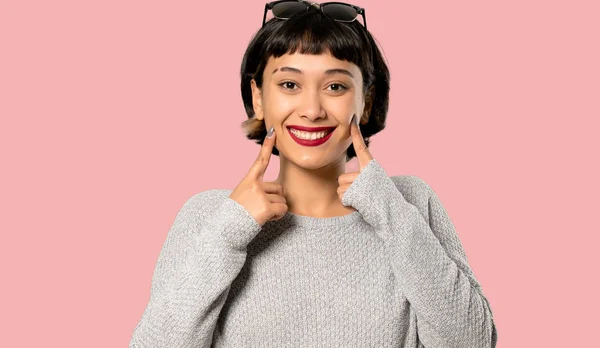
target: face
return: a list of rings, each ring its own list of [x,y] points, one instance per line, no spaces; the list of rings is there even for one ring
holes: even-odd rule
[[[345,152],[352,142],[350,134],[350,124],[353,114],[363,118],[360,123],[366,123],[365,104],[362,77],[359,67],[353,63],[337,59],[328,53],[317,55],[307,55],[296,53],[275,58],[270,57],[264,71],[262,89],[258,89],[254,80],[252,81],[253,103],[256,118],[265,121],[267,130],[273,125],[277,136],[275,145],[279,151],[281,158],[307,169],[316,169],[334,164],[345,163]],[[298,133],[289,128],[294,126],[313,127],[332,127],[327,136],[319,143],[314,140],[306,140],[296,139],[306,137],[317,138],[322,135],[317,132]]]

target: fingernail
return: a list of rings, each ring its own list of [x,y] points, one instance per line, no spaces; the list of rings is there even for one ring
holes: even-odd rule
[[[267,138],[270,138],[274,132],[274,126],[270,126],[272,127],[268,130],[267,134]]]

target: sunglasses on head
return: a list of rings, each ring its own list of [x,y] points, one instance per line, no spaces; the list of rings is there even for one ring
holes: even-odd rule
[[[342,22],[350,22],[355,21],[359,14],[363,16],[363,27],[367,28],[366,24],[365,9],[351,4],[340,2],[327,2],[319,4],[310,2],[305,0],[281,0],[265,3],[265,8],[262,27],[266,22],[266,17],[268,10],[272,10],[273,16],[279,19],[285,20],[298,13],[309,10],[311,6],[319,9],[324,13],[332,17],[334,20]]]

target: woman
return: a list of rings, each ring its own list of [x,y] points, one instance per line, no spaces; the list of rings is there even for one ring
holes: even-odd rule
[[[389,71],[376,44],[364,25],[364,10],[353,5],[337,3],[323,6],[288,0],[267,4],[262,26],[251,42],[242,61],[242,96],[249,119],[243,125],[249,138],[262,144],[258,158],[234,190],[213,189],[193,195],[181,208],[163,246],[153,276],[150,300],[131,338],[131,347],[494,347],[498,338],[490,306],[471,269],[457,234],[438,197],[427,183],[415,176],[402,175],[389,177],[368,150],[368,138],[384,129],[388,103]],[[280,157],[279,177],[273,182],[262,181],[272,153]],[[357,156],[361,171],[344,173],[347,160]],[[265,23],[267,9],[276,17]],[[355,19],[362,13],[363,23]]]

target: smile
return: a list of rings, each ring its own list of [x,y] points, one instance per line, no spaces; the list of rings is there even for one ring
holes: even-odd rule
[[[336,128],[328,131],[310,132],[301,131],[294,129],[287,128],[290,135],[294,141],[299,144],[305,146],[317,146],[322,144],[326,142],[332,135]]]

